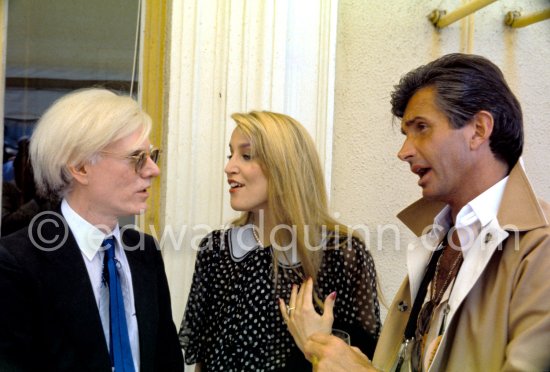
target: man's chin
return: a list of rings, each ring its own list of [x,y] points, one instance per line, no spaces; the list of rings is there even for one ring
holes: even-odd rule
[[[136,211],[138,212],[134,213],[136,215],[141,215],[145,214],[145,213],[147,209],[147,207],[144,207],[142,208]]]
[[[139,216],[144,215],[147,209],[147,207],[145,206],[140,206],[142,207],[138,207],[130,209],[123,215],[126,216]]]
[[[432,202],[441,202],[446,203],[448,202],[446,198],[440,194],[434,192],[425,188],[423,188],[422,193],[422,197],[426,200]]]
[[[436,195],[428,189],[426,187],[422,187],[422,195],[424,199],[431,201],[436,201],[438,200],[437,195]]]

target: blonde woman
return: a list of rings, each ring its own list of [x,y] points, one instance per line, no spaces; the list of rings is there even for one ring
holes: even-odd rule
[[[337,306],[334,311],[334,327],[350,332],[352,343],[372,356],[380,329],[379,310],[374,263],[360,238],[329,215],[322,169],[313,141],[303,126],[289,116],[270,112],[252,112],[232,115],[236,123],[229,145],[230,155],[225,169],[233,209],[244,213],[226,230],[213,231],[203,240],[198,254],[190,296],[180,331],[180,338],[187,364],[197,363],[197,368],[210,371],[236,371],[311,370],[311,366],[296,346],[279,312],[279,300],[288,302],[293,288],[308,278],[313,279],[315,296],[321,308],[320,298],[337,296]]]

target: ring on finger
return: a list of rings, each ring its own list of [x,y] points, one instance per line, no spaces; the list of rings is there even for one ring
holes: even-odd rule
[[[294,306],[290,307],[290,305],[287,309],[287,315],[291,316],[290,315],[291,313],[295,308]]]

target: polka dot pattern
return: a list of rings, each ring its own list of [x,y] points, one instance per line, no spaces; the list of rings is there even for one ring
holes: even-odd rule
[[[288,356],[299,352],[279,312],[277,298],[283,298],[288,303],[292,284],[301,284],[302,280],[297,271],[303,276],[300,267],[294,268],[278,265],[277,281],[273,279],[272,248],[254,249],[238,262],[232,259],[229,247],[229,231],[214,231],[203,240],[197,258],[191,291],[179,334],[180,342],[185,352],[185,359],[188,364],[202,362],[208,371],[256,371],[293,370]],[[376,277],[373,259],[361,241],[352,237],[340,245],[329,239],[327,246],[339,248],[324,250],[316,291],[322,300],[333,291],[337,291],[337,299],[334,316],[339,328],[353,330],[358,328],[368,337],[377,338],[381,328],[376,287]]]

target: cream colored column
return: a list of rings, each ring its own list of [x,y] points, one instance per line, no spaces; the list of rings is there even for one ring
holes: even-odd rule
[[[213,229],[218,229],[235,215],[229,206],[227,186],[223,170],[226,159],[229,138],[233,125],[230,115],[234,112],[257,110],[273,110],[293,115],[304,124],[317,142],[326,170],[330,172],[336,16],[337,0],[276,0],[268,1],[222,0],[174,0],[172,9],[169,72],[169,96],[165,142],[166,153],[164,230],[158,237],[164,250],[164,257],[172,294],[174,318],[178,326],[182,317],[193,273],[196,250],[201,238]]]

